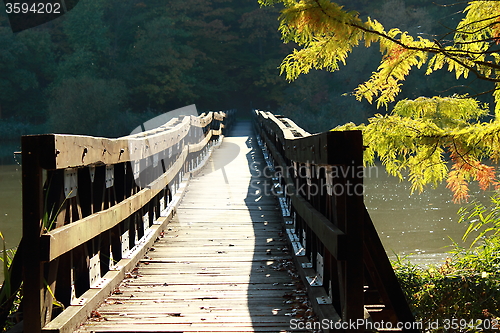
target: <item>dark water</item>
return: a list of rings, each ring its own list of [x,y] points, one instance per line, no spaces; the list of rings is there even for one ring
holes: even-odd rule
[[[21,206],[22,199],[21,188],[21,165],[0,165],[0,231],[4,236],[8,248],[16,246],[20,241],[22,229]]]
[[[365,202],[387,252],[391,257],[395,253],[402,255],[409,255],[412,261],[423,264],[430,263],[438,263],[447,257],[448,246],[452,244],[450,237],[459,244],[466,245],[460,240],[466,228],[465,224],[458,224],[457,212],[460,206],[452,202],[452,194],[443,184],[436,189],[429,189],[422,193],[410,195],[410,186],[408,182],[400,182],[397,178],[387,175],[382,167],[367,169],[365,181],[366,188],[365,197]],[[21,167],[17,165],[0,165],[0,230],[6,239],[7,247],[13,247],[17,245],[21,236]],[[475,191],[478,197],[486,198],[487,194],[481,191]]]
[[[20,163],[20,155],[16,155],[15,152],[19,152],[21,150],[20,143],[19,141],[2,141],[4,140],[0,141],[0,165],[7,165],[16,164]]]
[[[443,183],[436,188],[430,187],[423,192],[410,195],[410,184],[406,181],[400,182],[398,178],[387,175],[383,168],[375,167],[371,169],[367,169],[365,181],[366,188],[365,195],[365,203],[386,250],[390,257],[395,257],[395,253],[404,256],[408,256],[412,261],[420,264],[439,263],[451,255],[445,253],[451,249],[452,240],[462,246],[469,246],[470,242],[463,242],[462,237],[467,227],[465,223],[459,224],[457,212],[461,205],[452,202],[452,193]],[[484,203],[488,203],[489,193],[479,190],[477,186],[471,185],[471,195]]]

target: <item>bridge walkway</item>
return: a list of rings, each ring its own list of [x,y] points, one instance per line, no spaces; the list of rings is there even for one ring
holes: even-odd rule
[[[76,332],[289,332],[290,318],[310,316],[310,312],[304,304],[307,300],[306,291],[295,273],[283,230],[281,212],[274,197],[263,193],[271,187],[270,180],[262,174],[266,164],[252,131],[251,122],[238,122],[219,148],[214,151],[208,162],[190,181],[184,190],[185,194],[174,218],[146,256],[113,293]]]

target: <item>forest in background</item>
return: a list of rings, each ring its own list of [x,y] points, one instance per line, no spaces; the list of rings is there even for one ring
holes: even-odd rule
[[[16,34],[12,33],[3,7],[0,16],[0,140],[18,140],[20,135],[49,132],[83,134],[113,137],[126,135],[141,122],[173,109],[195,103],[200,112],[233,108],[245,111],[253,108],[266,109],[288,116],[310,132],[320,132],[350,121],[360,123],[377,112],[384,112],[365,102],[358,102],[350,94],[358,84],[367,80],[379,61],[381,55],[374,49],[359,48],[353,52],[346,67],[337,72],[314,71],[291,83],[279,74],[278,65],[293,48],[292,44],[283,44],[277,31],[279,8],[260,8],[256,0],[146,0],[81,0],[73,10],[52,22]],[[396,26],[413,34],[446,33],[462,16],[458,12],[463,6],[442,7],[432,1],[404,0],[345,1],[346,7],[356,10],[364,17],[368,13],[387,27]],[[481,84],[456,81],[454,75],[426,76],[421,72],[406,79],[401,99],[447,94],[446,88],[464,84],[464,92],[481,91]]]

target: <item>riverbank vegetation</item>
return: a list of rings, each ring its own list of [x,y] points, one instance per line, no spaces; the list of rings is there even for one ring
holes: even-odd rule
[[[403,258],[399,257],[392,263],[401,286],[417,320],[422,322],[424,327],[432,327],[431,332],[441,332],[455,324],[454,332],[463,332],[492,331],[500,329],[500,208],[499,204],[500,195],[496,194],[491,199],[491,203],[488,207],[476,201],[461,208],[459,212],[461,223],[466,223],[469,227],[464,235],[464,239],[474,237],[473,243],[470,248],[464,248],[455,243],[445,263],[439,266],[421,267]]]
[[[443,265],[423,268],[401,258],[392,263],[397,277],[413,312],[416,320],[422,322],[423,326],[430,329],[426,332],[467,332],[490,331],[500,329],[500,275],[498,271],[500,244],[500,239],[489,239],[484,245],[473,249],[456,249],[456,253],[450,256]]]

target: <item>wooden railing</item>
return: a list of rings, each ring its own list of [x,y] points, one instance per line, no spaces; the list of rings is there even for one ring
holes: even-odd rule
[[[22,136],[23,209],[23,237],[19,251],[22,251],[24,332],[71,332],[90,315],[92,310],[115,289],[127,272],[131,271],[161,232],[165,224],[175,211],[183,179],[189,178],[189,173],[203,164],[211,148],[220,141],[232,117],[233,111],[175,118],[154,130],[116,139],[112,139],[84,136],[49,134],[49,135]]]
[[[363,201],[363,147],[361,131],[332,131],[311,135],[299,127],[292,120],[267,112],[255,111],[256,128],[269,161],[267,174],[275,179],[277,188],[273,191],[280,199],[287,224],[287,232],[303,279],[307,281],[308,291],[314,307],[321,320],[337,324],[329,327],[361,332],[372,325],[395,328],[399,325],[413,325],[414,319],[372,222]],[[418,331],[410,328],[404,331]],[[362,322],[368,325],[358,325]]]

